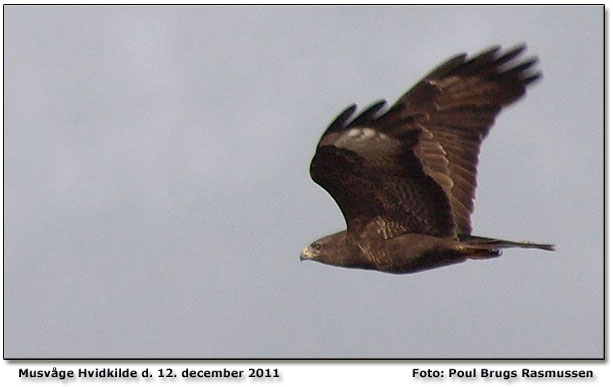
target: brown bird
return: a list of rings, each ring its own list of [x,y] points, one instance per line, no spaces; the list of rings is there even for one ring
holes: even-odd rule
[[[474,207],[478,155],[481,144],[502,108],[516,101],[525,93],[526,88],[542,75],[533,68],[537,58],[531,58],[518,63],[517,59],[525,47],[523,45],[502,53],[499,46],[489,49],[467,60],[465,53],[453,57],[435,69],[406,93],[388,111],[382,112],[385,101],[376,102],[352,119],[357,105],[349,106],[334,120],[321,137],[310,167],[311,177],[331,195],[341,209],[347,224],[347,230],[321,238],[303,250],[300,258],[342,267],[368,269],[392,273],[410,273],[462,262],[468,259],[482,259],[500,256],[503,248],[517,247],[553,250],[553,245],[511,241],[473,236],[470,217]]]

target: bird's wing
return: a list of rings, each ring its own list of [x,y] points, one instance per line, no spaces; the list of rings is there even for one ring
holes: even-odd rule
[[[452,58],[435,69],[406,93],[387,112],[381,113],[384,101],[377,102],[351,120],[356,108],[355,104],[342,112],[324,132],[311,165],[311,177],[332,195],[344,214],[349,231],[358,231],[374,223],[378,233],[387,238],[408,232],[440,236],[468,235],[471,231],[470,216],[472,212],[476,186],[476,169],[480,146],[502,107],[515,101],[524,94],[526,86],[541,76],[531,68],[537,59],[531,59],[516,64],[512,63],[525,48],[521,46],[502,54],[497,46],[469,59],[463,54]]]
[[[408,129],[397,139],[376,130],[377,114],[385,102],[378,102],[349,122],[355,110],[355,104],[341,113],[325,132],[320,141],[310,169],[313,180],[327,190],[336,201],[344,215],[349,232],[359,233],[368,226],[371,231],[374,224],[376,231],[385,240],[408,232],[440,236],[451,236],[455,229],[450,202],[446,193],[439,183],[427,173],[413,148],[431,134],[418,128]],[[432,152],[440,157],[440,165],[443,169],[447,165],[441,147],[435,144]],[[437,164],[433,154],[430,169],[437,170]],[[419,151],[425,155],[429,151],[424,148]]]
[[[478,157],[481,143],[486,136],[496,117],[503,107],[515,101],[525,93],[526,86],[540,77],[540,73],[534,70],[535,58],[517,62],[517,58],[526,47],[522,45],[501,54],[500,47],[491,48],[470,59],[464,54],[453,57],[435,69],[406,93],[384,114],[376,120],[377,130],[394,138],[401,138],[405,132],[419,128],[426,134],[421,136],[421,140],[412,150],[423,166],[424,171],[443,187],[449,198],[457,233],[467,235],[471,233],[471,216],[474,206]],[[446,169],[441,163],[441,153],[430,150],[441,147],[443,156],[447,161]]]

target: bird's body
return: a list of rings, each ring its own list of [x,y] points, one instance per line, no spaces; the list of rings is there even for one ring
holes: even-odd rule
[[[502,107],[515,101],[524,94],[526,86],[541,75],[530,71],[535,59],[512,66],[508,64],[524,50],[520,47],[501,54],[496,47],[468,60],[462,55],[456,56],[438,67],[416,85],[388,110],[382,113],[383,101],[377,102],[351,120],[356,107],[352,105],[340,114],[322,135],[310,169],[312,179],[329,192],[339,206],[347,223],[347,230],[322,238],[303,250],[301,258],[343,267],[369,269],[393,273],[410,273],[461,262],[469,258],[481,259],[499,256],[501,248],[516,247],[554,249],[551,245],[515,242],[472,236],[470,219],[476,187],[476,166],[481,143]]]
[[[312,256],[317,254],[316,250],[327,249],[325,263],[335,266],[373,270],[398,274],[412,273],[463,262],[467,259],[480,259],[497,257],[501,255],[500,249],[512,247],[533,248],[552,250],[553,245],[524,242],[515,242],[479,237],[468,237],[463,239],[443,238],[420,234],[406,233],[387,240],[374,236],[362,234],[358,238],[348,237],[347,231],[342,231],[323,238],[304,249],[301,258],[308,259]]]

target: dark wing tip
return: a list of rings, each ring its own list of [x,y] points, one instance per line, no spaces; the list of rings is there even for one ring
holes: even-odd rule
[[[363,110],[360,114],[347,125],[348,128],[351,127],[367,126],[372,124],[378,116],[377,114],[386,103],[386,100],[379,100],[371,105],[367,108]]]
[[[497,56],[497,54],[501,49],[501,45],[496,45],[482,51],[471,58],[464,63],[462,67],[462,72],[469,73],[473,71],[477,71],[487,65],[493,62]]]
[[[524,78],[523,81],[524,85],[527,85],[533,82],[540,80],[542,77],[542,73],[539,71]]]
[[[501,49],[501,45],[494,45],[482,51],[473,57],[467,60],[467,53],[462,53],[458,54],[448,59],[438,66],[427,75],[425,79],[433,79],[442,78],[458,71],[458,70],[465,69],[478,63],[483,62],[494,57],[497,52]]]
[[[494,66],[499,66],[512,60],[521,54],[526,48],[527,47],[525,43],[522,43],[515,46],[508,50],[502,55],[496,59],[493,63]]]
[[[340,113],[328,127],[324,132],[320,140],[326,137],[328,134],[340,132],[348,128],[372,125],[379,116],[379,112],[386,103],[386,100],[379,100],[365,109],[356,117],[352,121],[348,122],[355,112],[357,107],[356,104],[352,104]]]
[[[522,43],[502,52],[499,46],[494,46],[470,58],[447,74],[447,76],[465,76],[470,77],[475,76],[488,81],[492,81],[499,86],[499,104],[506,105],[512,103],[525,93],[525,87],[543,77],[535,66],[539,60],[534,56],[523,58],[518,58],[527,48],[526,43]]]
[[[466,53],[461,53],[447,60],[438,66],[425,77],[431,79],[441,78],[451,73],[464,64],[466,59],[467,55]]]
[[[503,52],[500,45],[495,45],[488,48],[471,57],[467,58],[467,54],[460,54],[448,60],[431,72],[426,78],[433,79],[440,79],[447,76],[460,75],[475,75],[479,74],[487,78],[503,78],[517,82],[518,81],[525,85],[536,80],[541,76],[539,72],[533,70],[534,66],[539,60],[535,57],[530,57],[518,63],[513,62],[520,54],[526,50],[527,45],[522,42]]]
[[[344,129],[348,120],[354,113],[357,107],[357,104],[352,104],[340,113],[329,126],[324,133],[324,137],[328,133],[340,131]]]

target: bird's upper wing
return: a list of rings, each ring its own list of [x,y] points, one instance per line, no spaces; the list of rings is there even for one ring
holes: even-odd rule
[[[381,131],[392,135],[403,131],[403,123],[408,121],[430,134],[429,138],[443,148],[448,164],[448,176],[453,183],[449,192],[453,214],[458,233],[469,235],[471,231],[470,217],[474,208],[478,157],[481,143],[494,123],[496,116],[503,107],[515,101],[525,93],[526,86],[540,77],[540,73],[534,71],[535,57],[515,64],[514,61],[526,47],[522,45],[501,54],[499,47],[491,48],[472,58],[467,60],[465,54],[459,55],[447,61],[435,69],[397,101],[378,123]],[[417,145],[415,152],[427,171],[436,161],[431,159],[428,154],[421,155],[421,148],[432,146],[424,142]]]
[[[369,224],[375,224],[378,232],[386,238],[408,232],[440,236],[454,236],[458,234],[470,234],[471,228],[470,222],[476,185],[476,167],[480,145],[501,107],[514,101],[524,94],[526,85],[538,78],[540,74],[530,71],[536,60],[529,60],[512,67],[508,64],[522,52],[522,46],[501,54],[497,48],[488,50],[470,60],[463,54],[449,60],[434,70],[404,95],[387,112],[380,114],[385,101],[376,103],[351,120],[356,105],[348,108],[331,124],[322,137],[311,165],[311,177],[331,194],[343,212],[349,231],[357,231]]]

